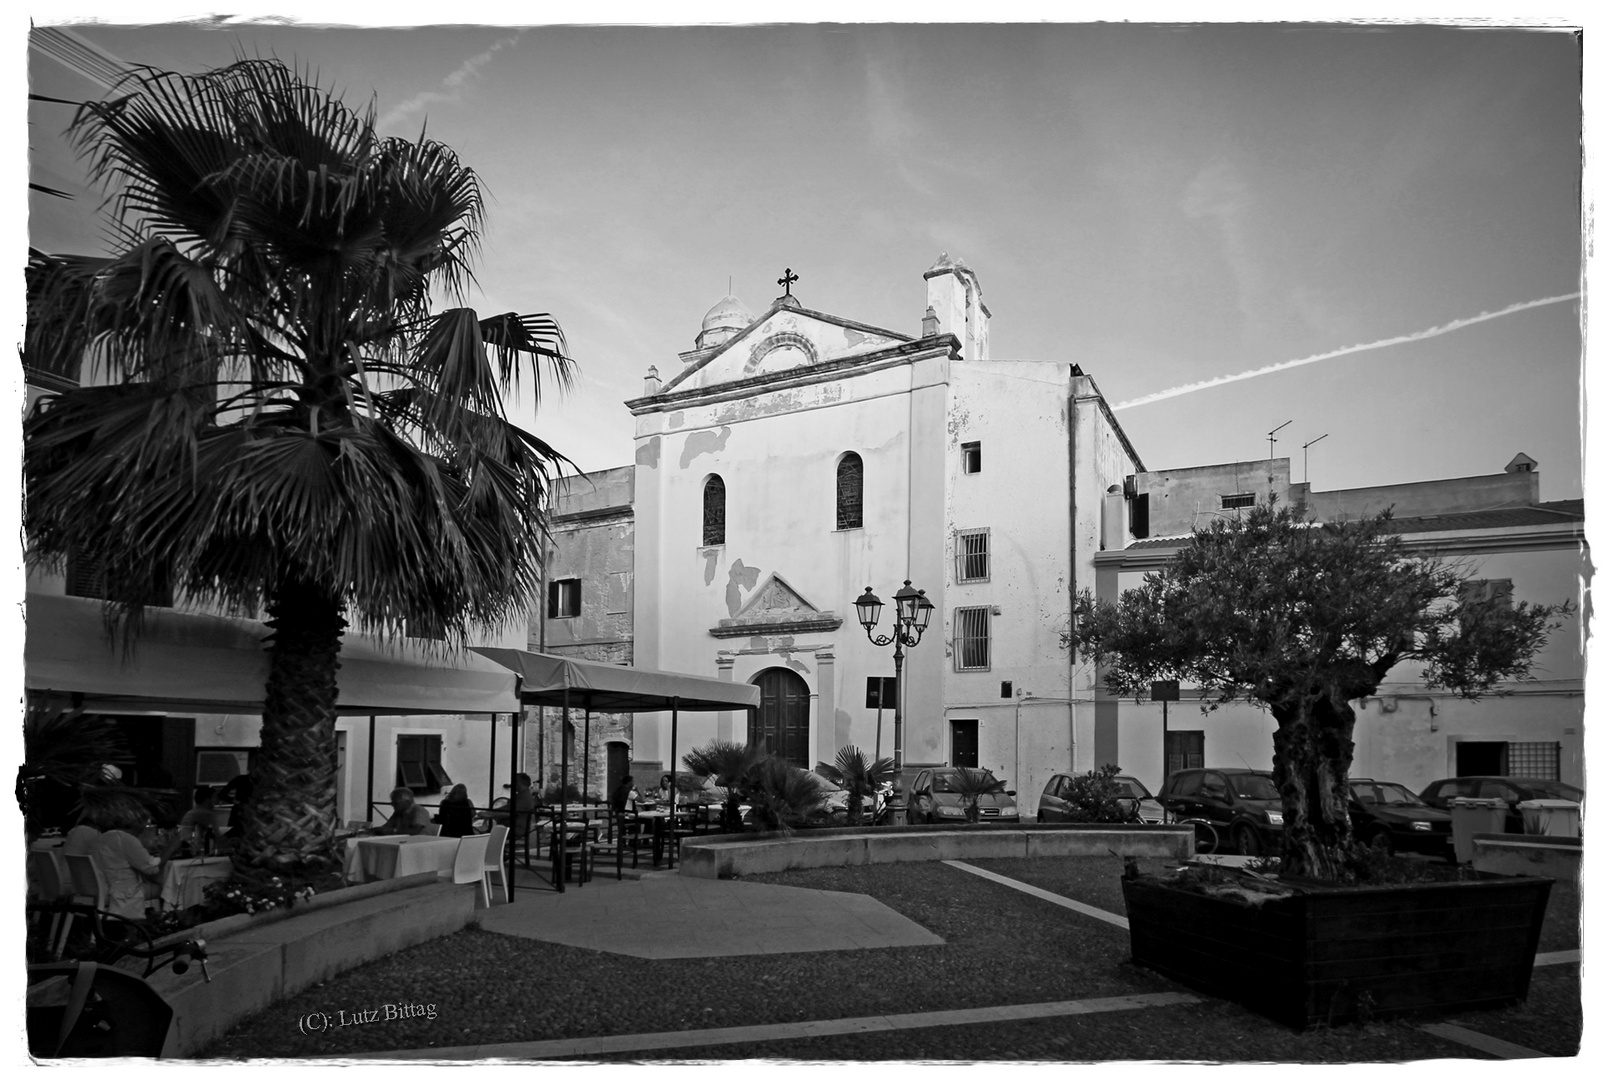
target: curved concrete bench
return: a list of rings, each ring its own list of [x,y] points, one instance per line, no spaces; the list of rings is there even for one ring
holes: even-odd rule
[[[786,834],[733,834],[686,838],[682,843],[680,869],[684,875],[711,878],[730,878],[795,869],[934,860],[1109,855],[1187,859],[1193,852],[1194,829],[1189,826],[1143,825],[1052,825],[955,827],[937,825],[863,829],[804,830]]]

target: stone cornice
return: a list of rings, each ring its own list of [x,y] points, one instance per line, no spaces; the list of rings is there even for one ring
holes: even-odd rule
[[[800,614],[783,617],[755,617],[739,619],[723,619],[708,631],[711,636],[718,638],[727,638],[765,635],[831,632],[841,627],[843,620],[833,612],[823,612],[815,615]]]
[[[947,352],[952,356],[959,352],[959,341],[952,335],[946,334],[907,343],[887,349],[842,358],[806,368],[795,368],[758,375],[715,386],[658,394],[626,401],[625,405],[636,416],[657,412],[664,412],[752,397],[758,394],[836,380],[848,373],[860,374],[908,364]]]
[[[627,519],[634,516],[634,508],[628,505],[581,510],[563,514],[555,514],[550,519],[550,526],[558,527],[568,524],[594,524],[609,518]]]

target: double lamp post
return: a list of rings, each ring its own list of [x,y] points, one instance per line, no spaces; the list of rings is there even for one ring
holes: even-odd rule
[[[913,648],[918,644],[928,625],[934,606],[925,596],[924,590],[915,590],[907,578],[903,587],[894,596],[896,610],[894,623],[887,636],[875,634],[875,630],[884,602],[874,594],[870,586],[854,601],[858,619],[869,639],[876,646],[894,645],[895,683],[894,718],[894,787],[891,806],[894,824],[905,824],[904,787],[902,777],[904,761],[902,668],[905,648]]]

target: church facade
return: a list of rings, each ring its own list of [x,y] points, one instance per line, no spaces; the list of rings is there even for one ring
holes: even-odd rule
[[[892,648],[875,646],[858,623],[853,602],[868,586],[886,603],[878,630],[886,635],[896,593],[907,579],[934,604],[927,633],[905,656],[905,763],[990,767],[1030,817],[1049,778],[1111,762],[1155,789],[1169,767],[1271,765],[1271,717],[1249,705],[1200,714],[1198,694],[1185,687],[1164,737],[1160,704],[1110,698],[1093,668],[1062,646],[1075,595],[1084,588],[1111,600],[1169,561],[1197,524],[1274,497],[1327,521],[1392,508],[1410,547],[1464,561],[1476,582],[1524,601],[1578,600],[1587,564],[1581,500],[1541,503],[1535,462],[1520,454],[1503,473],[1326,493],[1290,481],[1289,459],[1148,471],[1089,375],[1072,363],[992,359],[980,281],[963,262],[943,257],[924,274],[927,306],[918,328],[888,330],[808,308],[788,290],[757,315],[729,295],[708,311],[693,345],[663,374],[651,367],[641,396],[626,403],[635,418],[634,463],[559,482],[545,608],[532,619],[531,648],[758,684],[764,704],[751,730],[744,715],[651,716],[591,718],[589,789],[606,788],[625,767],[647,776],[710,740],[761,741],[801,768],[832,760],[843,745],[893,756],[893,707],[877,708],[873,689],[894,675]],[[1532,681],[1477,704],[1425,692],[1416,671],[1401,669],[1358,709],[1356,774],[1418,788],[1441,776],[1516,772],[1582,782],[1583,660],[1578,616],[1548,643]],[[530,764],[556,780],[557,736],[551,724]]]

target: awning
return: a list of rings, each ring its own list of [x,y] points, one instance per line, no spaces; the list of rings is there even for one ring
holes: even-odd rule
[[[564,706],[567,689],[569,706],[601,713],[669,711],[673,705],[681,711],[724,711],[759,707],[761,694],[757,686],[708,677],[617,665],[513,649],[476,647],[471,650],[522,676],[520,698],[525,705]]]
[[[148,609],[133,652],[127,656],[106,634],[99,600],[31,593],[26,598],[25,678],[28,691],[83,695],[83,706],[90,711],[191,712],[261,715],[269,660],[263,644],[270,630],[261,622],[165,609]],[[516,678],[506,668],[464,651],[435,655],[408,641],[386,644],[365,635],[344,634],[339,660],[337,709],[343,714],[517,713]]]

